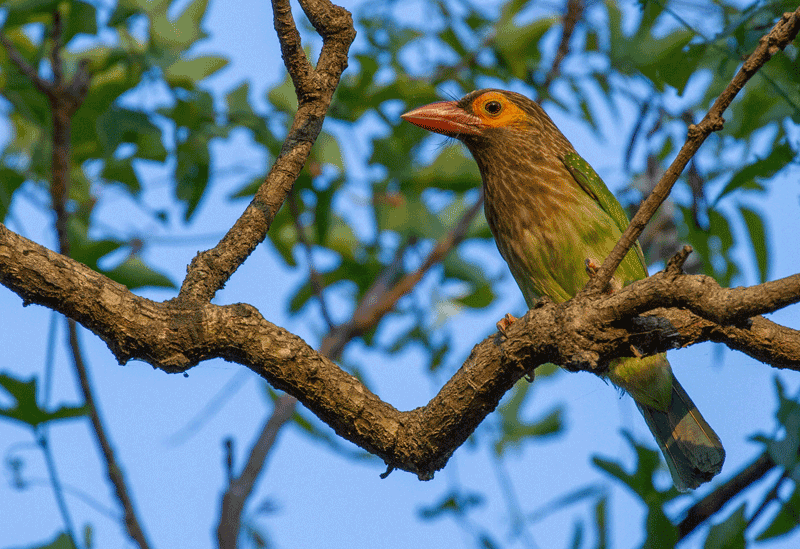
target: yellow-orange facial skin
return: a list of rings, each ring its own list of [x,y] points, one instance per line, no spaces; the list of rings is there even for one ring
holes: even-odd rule
[[[462,107],[459,102],[453,101],[436,102],[410,111],[400,116],[405,120],[430,131],[454,137],[461,135],[481,135],[486,129],[508,127],[527,120],[528,116],[523,110],[501,93],[494,91],[490,91],[480,95],[469,104]]]
[[[504,95],[495,91],[489,91],[479,96],[473,100],[470,106],[472,111],[480,120],[482,128],[498,128],[512,126],[527,119],[527,114]]]

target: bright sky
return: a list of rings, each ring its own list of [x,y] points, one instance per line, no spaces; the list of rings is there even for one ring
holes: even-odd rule
[[[212,547],[224,482],[222,439],[235,436],[237,467],[269,412],[262,381],[241,367],[219,361],[203,363],[184,376],[165,374],[137,361],[120,368],[101,340],[84,331],[82,336],[103,418],[128,478],[136,505],[154,547]],[[331,547],[431,548],[472,546],[472,538],[451,520],[418,521],[419,508],[436,503],[455,486],[487,495],[487,504],[470,518],[506,543],[508,511],[496,467],[487,451],[465,444],[432,482],[421,482],[409,474],[397,471],[382,481],[383,463],[350,461],[313,442],[292,426],[282,433],[248,509],[247,518],[262,528],[276,547]],[[653,442],[632,401],[591,375],[577,374],[539,382],[526,410],[533,419],[557,403],[567,404],[568,435],[511,452],[504,463],[505,473],[514,483],[520,512],[534,512],[569,491],[600,481],[609,491],[613,547],[634,547],[640,540],[643,516],[639,504],[590,465],[592,454],[633,462],[620,428],[628,429],[639,441]],[[675,373],[724,442],[728,456],[721,478],[727,478],[761,452],[761,446],[744,440],[755,432],[774,432],[774,376],[779,375],[791,396],[800,391],[800,375],[782,374],[745,356],[705,344],[669,354]],[[230,56],[232,65],[208,82],[215,91],[228,91],[247,78],[255,99],[284,77],[268,3],[251,0],[212,1],[206,25],[212,37],[201,49]],[[25,460],[25,477],[40,482],[21,492],[10,487],[8,469],[0,486],[0,547],[19,547],[48,540],[62,527],[41,455],[27,430],[0,421],[0,439],[5,453]],[[309,313],[288,319],[284,303],[302,279],[302,273],[285,270],[268,246],[261,246],[218,295],[216,303],[251,302],[269,319],[317,345],[320,323]],[[42,377],[50,311],[38,306],[22,308],[18,296],[0,288],[0,370]],[[86,422],[72,421],[51,426],[49,432],[62,482],[96,498],[102,507],[119,513]],[[746,197],[752,207],[768,213],[773,279],[795,273],[800,260],[794,235],[800,230],[798,191],[800,168],[794,166],[761,198]],[[438,389],[423,372],[421,356],[413,351],[390,359],[355,349],[348,351],[348,360],[362,361],[378,395],[402,410],[423,405]],[[544,105],[561,129],[614,190],[626,185],[618,176],[626,142],[617,140],[626,130],[609,132],[603,141],[550,105]],[[175,229],[177,234],[222,235],[246,205],[220,200],[249,178],[245,175],[220,176],[191,227]],[[490,309],[461,317],[454,332],[461,356],[494,329],[494,323],[506,312],[522,313],[524,303],[507,272],[500,300]],[[577,520],[591,521],[591,507],[578,504],[529,526],[530,547],[567,547]],[[70,493],[67,500],[78,530],[91,524],[96,547],[126,547],[119,523]],[[177,245],[159,245],[148,248],[149,257],[179,281],[194,253],[217,242],[210,238]],[[208,423],[179,446],[167,442],[231,379],[237,379],[238,391]],[[218,148],[216,172],[227,173],[226,167],[264,163],[262,157],[241,136]],[[22,202],[14,212],[26,236],[51,245],[50,219]],[[80,401],[64,350],[58,347],[54,402],[73,404]],[[145,234],[150,230],[127,213],[125,200],[106,197],[105,218]],[[794,307],[771,316],[774,320],[800,329],[800,308]],[[167,199],[166,182],[155,182],[146,198],[151,205],[163,205]],[[749,250],[738,251],[747,275],[742,283],[754,283]],[[677,513],[706,491],[684,497],[672,511]],[[629,129],[634,119],[608,120],[608,127]],[[797,535],[769,546],[776,548],[797,547]],[[144,296],[160,300],[173,296],[167,291],[145,291]],[[495,254],[487,268],[505,274],[500,257]],[[259,516],[258,507],[267,500],[276,510]],[[698,547],[702,538],[695,536],[684,547]],[[59,322],[58,343],[65,341],[63,325]],[[470,250],[483,258],[487,249]],[[770,488],[774,473],[761,489]],[[739,503],[725,510],[726,517]]]

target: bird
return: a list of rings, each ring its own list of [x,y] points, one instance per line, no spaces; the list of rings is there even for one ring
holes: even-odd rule
[[[519,93],[497,89],[480,89],[456,101],[442,101],[416,108],[401,115],[404,120],[427,130],[459,140],[467,147],[477,164],[482,178],[485,215],[498,249],[508,266],[529,308],[545,295],[557,303],[568,301],[583,288],[596,268],[609,254],[629,222],[624,209],[593,169],[579,154],[538,103]],[[721,471],[725,455],[720,439],[703,417],[675,377],[664,353],[652,356],[623,358],[612,360],[602,376],[634,399],[664,457],[676,488],[684,493],[710,480]],[[648,275],[641,247],[637,241],[618,267],[609,286],[609,292]]]

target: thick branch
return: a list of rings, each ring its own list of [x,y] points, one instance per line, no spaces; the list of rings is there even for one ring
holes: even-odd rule
[[[155,302],[137,296],[101,274],[11,232],[0,224],[0,282],[21,296],[25,302],[43,304],[85,325],[105,341],[121,363],[138,358],[168,372],[182,372],[203,360],[218,357],[248,366],[277,388],[295,397],[340,435],[384,459],[391,466],[428,478],[445,464],[454,450],[461,445],[518,379],[543,362],[554,362],[573,370],[601,371],[612,358],[644,352],[652,353],[705,341],[719,341],[775,366],[800,370],[800,332],[776,325],[758,316],[738,326],[722,326],[683,308],[652,309],[644,316],[623,315],[615,312],[661,306],[664,277],[674,281],[671,286],[693,292],[692,280],[705,285],[703,277],[659,273],[611,295],[582,296],[558,305],[545,301],[507,329],[507,338],[496,335],[476,345],[466,363],[425,407],[402,413],[370,392],[363,384],[295,336],[265,320],[252,306],[241,304],[222,306],[201,303]],[[684,301],[697,309],[699,305],[688,294]],[[725,302],[725,293],[737,290],[721,290],[719,300]],[[649,305],[639,296],[649,295]]]
[[[718,98],[700,123],[689,127],[687,140],[672,163],[648,197],[642,204],[629,225],[597,273],[587,284],[584,290],[597,292],[606,287],[622,260],[641,234],[647,224],[660,206],[665,201],[678,178],[689,161],[712,132],[721,130],[724,122],[722,114],[751,77],[775,54],[786,47],[795,37],[800,29],[800,7],[794,12],[785,14],[769,33],[761,38],[757,48],[744,63],[734,78]]]

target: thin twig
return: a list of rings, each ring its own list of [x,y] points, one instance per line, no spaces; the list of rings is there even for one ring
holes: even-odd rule
[[[563,60],[569,52],[569,44],[577,24],[583,14],[584,8],[583,0],[567,0],[566,12],[562,20],[562,33],[559,45],[551,67],[546,76],[542,86],[543,89],[548,89],[553,81],[558,75],[560,71],[560,66]]]
[[[135,512],[135,508],[127,487],[124,474],[121,465],[115,457],[115,453],[107,436],[94,397],[79,341],[77,325],[73,319],[68,319],[68,342],[77,376],[79,381],[79,386],[85,401],[94,433],[103,456],[106,469],[106,474],[114,487],[117,498],[123,509],[125,526],[129,536],[142,549],[149,549],[149,544]]]
[[[266,458],[275,442],[282,426],[292,418],[297,400],[289,395],[283,395],[275,401],[273,411],[262,432],[249,453],[248,460],[241,474],[231,482],[222,499],[221,519],[217,529],[217,538],[220,549],[236,549],[242,514],[244,506],[252,491],[256,480],[265,464]]]
[[[54,458],[49,446],[46,432],[40,432],[37,441],[41,449],[44,456],[49,478],[49,481],[53,488],[53,492],[68,535],[74,547],[78,548],[74,525],[65,500],[64,494],[56,468]]]
[[[334,324],[329,313],[324,295],[325,284],[320,274],[315,267],[313,257],[313,251],[311,245],[305,235],[305,229],[300,220],[300,214],[295,194],[293,190],[286,199],[288,203],[298,239],[305,251],[307,259],[309,271],[309,279],[313,292],[319,303],[323,318],[327,325],[329,330],[334,326]]]
[[[757,48],[743,64],[736,76],[719,96],[703,119],[699,124],[689,126],[687,139],[677,156],[648,197],[642,204],[629,225],[594,277],[591,278],[582,292],[598,292],[608,284],[620,263],[639,237],[647,224],[660,206],[665,201],[678,178],[690,160],[711,133],[722,129],[724,120],[722,114],[751,77],[780,50],[784,49],[794,38],[800,29],[800,6],[795,12],[784,14],[779,21],[768,34],[762,37]]]
[[[4,47],[11,61],[23,75],[25,75],[35,86],[40,91],[49,97],[52,93],[51,88],[51,83],[40,77],[36,68],[31,65],[14,46],[4,33],[0,32],[0,42]]]
[[[88,91],[89,75],[86,62],[82,60],[71,82],[64,81],[61,53],[63,46],[63,22],[60,11],[56,9],[53,13],[53,24],[50,35],[52,41],[50,57],[53,80],[47,81],[37,76],[35,68],[28,64],[4,36],[0,38],[14,64],[24,73],[49,100],[52,114],[52,178],[50,186],[52,205],[54,213],[59,253],[69,257],[69,240],[67,230],[69,215],[66,205],[69,189],[72,158],[71,153],[71,127],[72,117],[82,104]],[[114,486],[119,501],[123,508],[126,528],[130,537],[143,549],[149,547],[133,507],[120,465],[116,460],[99,415],[78,341],[76,320],[68,319],[68,340],[74,366],[85,401],[94,432],[105,460],[107,475]]]

